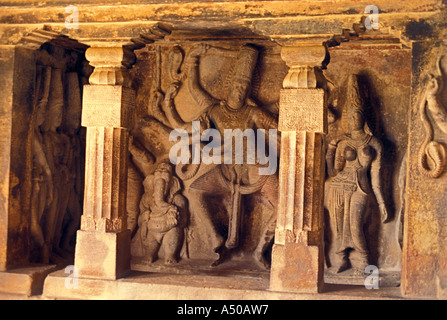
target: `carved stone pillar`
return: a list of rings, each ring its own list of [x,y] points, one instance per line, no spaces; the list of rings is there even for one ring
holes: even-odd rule
[[[127,160],[128,156],[128,129],[131,122],[131,116],[135,103],[135,92],[130,86],[131,80],[127,71],[135,61],[135,56],[132,51],[122,46],[110,47],[91,46],[86,52],[86,58],[95,69],[88,80],[90,84],[84,86],[82,118],[82,126],[87,127],[86,157],[85,170],[86,174],[85,185],[84,211],[81,220],[81,228],[78,232],[76,248],[75,263],[81,277],[93,277],[109,279],[116,279],[127,273],[130,269],[130,232],[127,228],[126,223]]]
[[[32,97],[35,75],[35,54],[34,50],[21,46],[0,45],[0,88],[2,93],[0,99],[0,128],[1,132],[0,143],[0,272],[12,269],[18,266],[26,266],[29,262],[30,249],[29,245],[31,180],[32,160],[32,125],[30,125],[33,110]]]
[[[323,241],[323,188],[325,168],[323,136],[327,131],[327,114],[325,98],[325,91],[321,86],[323,79],[321,72],[321,65],[326,56],[326,48],[323,43],[299,46],[283,47],[281,53],[282,58],[290,68],[286,77],[283,82],[283,88],[280,94],[279,121],[278,128],[281,132],[281,155],[279,169],[279,206],[275,239],[272,255],[272,262],[270,286],[271,290],[305,292],[320,292],[323,284],[323,268],[324,264]]]

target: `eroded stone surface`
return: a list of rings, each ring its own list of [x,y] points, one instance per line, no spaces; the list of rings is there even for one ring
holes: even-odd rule
[[[84,95],[83,124],[87,129],[85,190],[86,198],[77,245],[77,263],[87,277],[115,279],[128,272],[131,262],[141,270],[161,272],[189,271],[199,262],[201,270],[228,268],[238,274],[249,269],[270,273],[270,282],[257,289],[273,288],[280,291],[321,291],[324,262],[329,273],[326,283],[360,283],[363,276],[331,273],[329,219],[323,212],[326,149],[331,141],[347,131],[348,79],[355,74],[359,76],[373,136],[383,143],[382,190],[384,201],[377,194],[364,209],[369,212],[363,223],[369,261],[382,271],[381,279],[394,285],[401,274],[403,294],[413,297],[430,296],[445,297],[446,287],[444,196],[446,79],[445,72],[445,4],[441,1],[379,1],[379,31],[364,29],[366,1],[266,1],[261,2],[217,1],[145,1],[105,5],[79,2],[79,28],[64,28],[64,10],[67,3],[63,0],[51,5],[34,6],[30,1],[9,2],[0,13],[0,35],[2,64],[1,79],[4,107],[1,162],[3,209],[0,213],[0,268],[5,269],[52,255],[31,247],[54,246],[51,239],[68,236],[67,218],[64,201],[51,207],[51,219],[42,241],[37,223],[47,194],[69,200],[74,193],[50,180],[64,180],[64,171],[59,163],[47,174],[44,159],[56,159],[54,152],[68,132],[64,126],[56,126],[62,82],[66,85],[69,126],[80,120],[78,91]],[[278,178],[260,179],[245,165],[172,166],[169,176],[160,173],[175,142],[168,139],[173,128],[191,129],[193,120],[201,121],[201,129],[280,129],[281,136]],[[53,126],[44,126],[32,120],[37,105],[32,98],[44,101],[49,87],[51,111],[44,115]],[[118,287],[91,279],[91,285],[103,294],[86,291],[80,297],[102,297]],[[131,258],[130,240],[139,235],[151,244]],[[36,62],[36,50],[54,45],[53,60]],[[46,136],[46,150],[32,152],[41,134]],[[79,55],[74,68],[65,60],[72,54]],[[380,223],[380,212],[388,211],[387,224]],[[75,184],[78,192],[85,186],[79,175]],[[155,228],[149,217],[161,216]],[[237,92],[245,97],[241,108]],[[56,29],[78,41],[60,36]],[[270,248],[276,226],[275,247]],[[61,47],[68,55],[57,56]],[[68,82],[79,79],[79,87]],[[280,90],[297,90],[287,95]]]

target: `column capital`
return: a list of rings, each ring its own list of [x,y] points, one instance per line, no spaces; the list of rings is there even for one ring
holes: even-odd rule
[[[280,104],[278,130],[283,131],[301,131],[327,133],[327,127],[326,93],[324,89],[325,79],[321,71],[328,59],[328,53],[326,43],[321,41],[318,42],[296,42],[284,44],[281,49],[281,57],[289,67],[289,71],[283,81],[283,88],[280,94]]]
[[[282,46],[281,51],[281,57],[285,62],[289,68],[289,71],[283,82],[283,88],[287,89],[302,88],[317,88],[318,84],[318,79],[317,70],[325,67],[327,56],[327,48],[324,42],[312,43],[304,42],[306,43],[295,43]]]
[[[327,55],[327,49],[326,45],[322,42],[314,43],[309,43],[295,43],[287,45],[283,45],[281,49],[281,57],[286,63],[289,67],[302,66],[306,66],[313,67],[322,66]]]
[[[94,70],[89,79],[89,83],[92,85],[121,85],[126,87],[130,87],[131,81],[128,71],[136,61],[135,55],[132,49],[120,43],[118,44],[101,44],[95,43],[86,50],[86,58],[94,68]]]

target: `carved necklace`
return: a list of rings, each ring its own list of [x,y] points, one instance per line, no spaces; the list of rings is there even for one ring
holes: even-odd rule
[[[352,133],[346,135],[350,138],[347,140],[347,144],[351,147],[357,149],[369,144],[372,137],[372,135],[361,130],[363,132],[362,136],[359,136],[354,138],[352,135]]]
[[[218,125],[223,126],[234,129],[236,128],[243,129],[244,125],[247,120],[247,110],[250,111],[246,104],[238,109],[233,109],[229,107],[225,101],[220,102],[220,108],[217,108],[215,115],[219,122]]]

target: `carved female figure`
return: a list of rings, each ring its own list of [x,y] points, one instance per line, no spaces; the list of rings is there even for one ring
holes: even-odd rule
[[[382,222],[386,221],[388,215],[381,187],[381,178],[380,173],[383,147],[380,141],[370,133],[365,120],[364,108],[359,89],[357,75],[350,76],[347,117],[349,132],[339,139],[332,141],[329,145],[326,159],[328,171],[330,177],[326,182],[326,188],[325,205],[329,212],[331,230],[334,235],[334,245],[338,259],[334,262],[337,273],[349,269],[351,261],[356,273],[363,274],[365,268],[369,263],[369,257],[365,235],[363,231],[364,221],[371,195],[375,196],[379,206]]]

